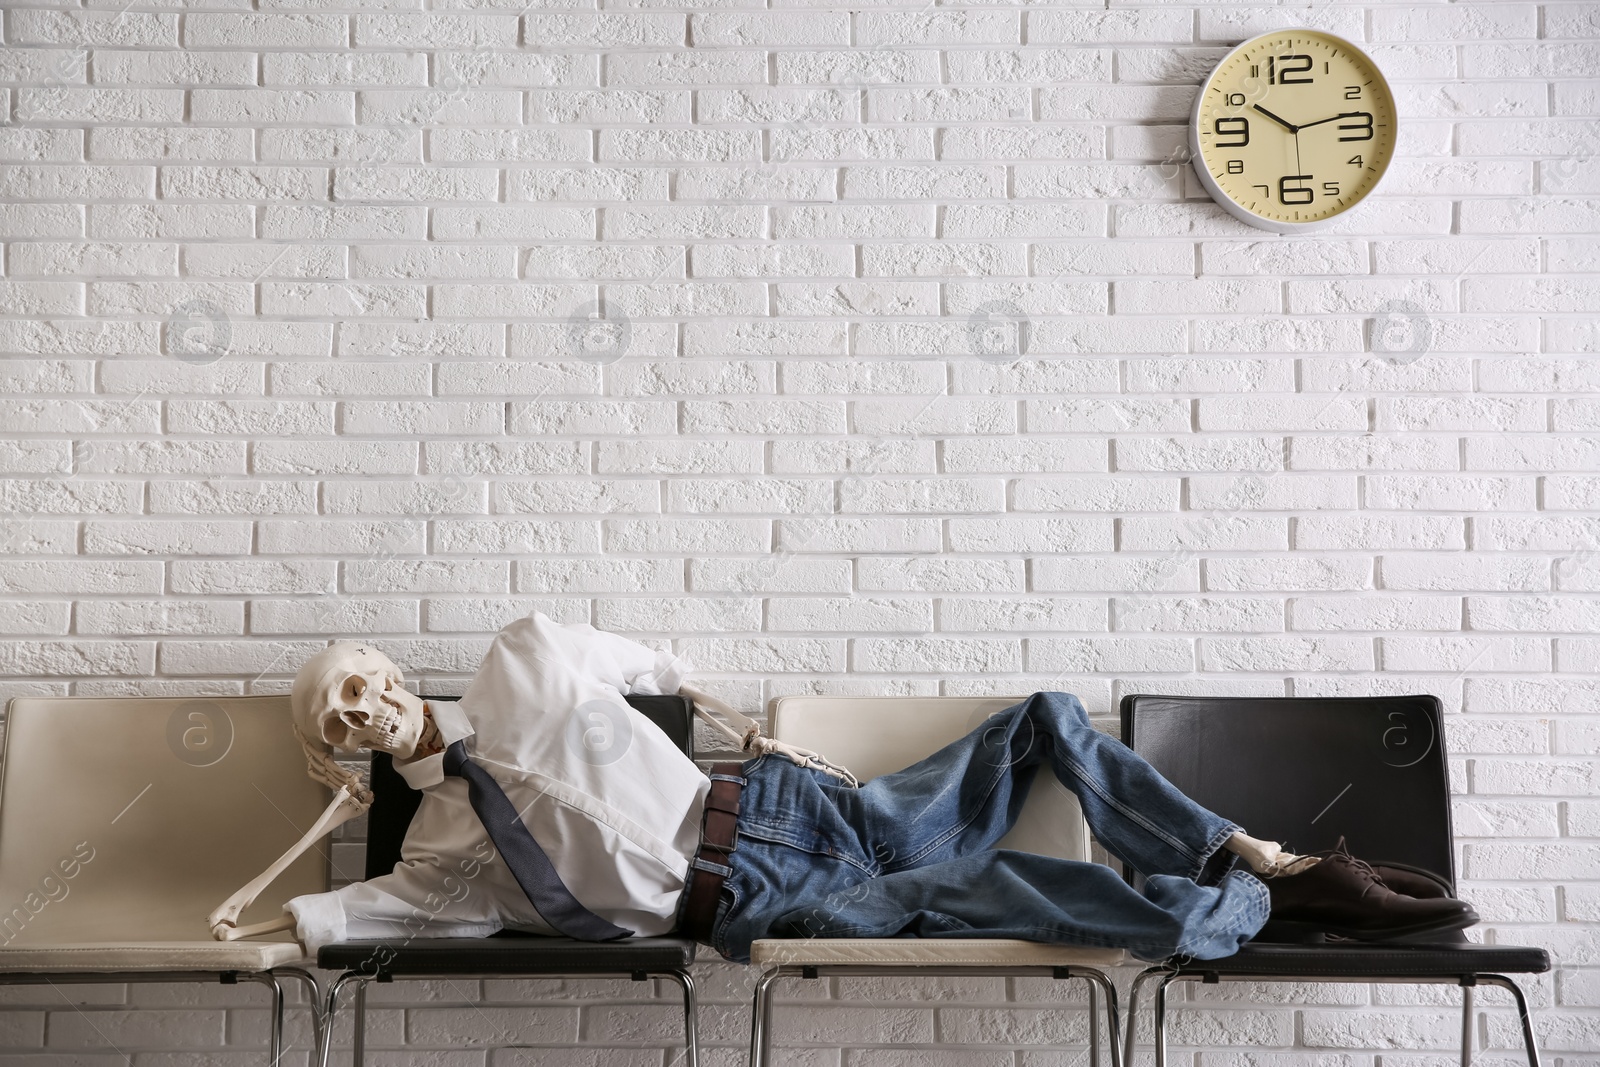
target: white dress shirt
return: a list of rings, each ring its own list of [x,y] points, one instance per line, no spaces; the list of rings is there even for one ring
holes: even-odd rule
[[[428,706],[445,746],[465,737],[467,755],[496,779],[574,897],[594,914],[640,936],[671,932],[690,863],[698,848],[707,777],[657,726],[625,703],[624,695],[674,693],[688,668],[686,661],[584,624],[559,625],[540,613],[506,626],[496,637],[461,702],[431,702]],[[485,936],[503,928],[553,934],[491,846],[460,777],[444,777],[442,753],[395,765],[410,785],[424,792],[394,872],[330,892],[296,897],[286,904],[309,951],[334,941],[402,937]]]

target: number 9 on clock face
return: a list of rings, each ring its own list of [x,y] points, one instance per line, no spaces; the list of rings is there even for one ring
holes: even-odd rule
[[[1190,139],[1197,173],[1210,195],[1234,216],[1259,227],[1284,233],[1314,229],[1346,214],[1374,190],[1389,166],[1396,142],[1397,120],[1392,92],[1373,60],[1356,46],[1334,35],[1312,30],[1294,29],[1270,32],[1245,42],[1226,55],[1202,86],[1191,119]]]

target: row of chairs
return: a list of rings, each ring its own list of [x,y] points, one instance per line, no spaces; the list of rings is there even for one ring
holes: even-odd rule
[[[0,984],[177,981],[258,982],[272,990],[271,1063],[283,1056],[283,983],[301,983],[318,1004],[318,987],[293,941],[198,941],[199,917],[265,866],[322,809],[326,792],[303,774],[303,757],[289,734],[286,697],[179,700],[135,698],[20,698],[10,703],[0,802],[0,902],[16,902],[0,920]],[[1346,835],[1368,857],[1430,873],[1455,889],[1448,784],[1439,703],[1432,697],[1260,699],[1136,696],[1122,702],[1122,737],[1182,791],[1256,832],[1313,852]],[[1473,986],[1509,989],[1519,1014],[1529,1067],[1539,1066],[1527,1001],[1509,974],[1543,973],[1550,961],[1540,949],[1474,944],[1459,936],[1416,945],[1252,944],[1228,960],[1172,960],[1144,970],[1134,982],[1125,1037],[1108,969],[1130,961],[1119,951],[995,940],[817,939],[757,941],[749,1061],[765,1067],[772,1057],[774,992],[780,980],[869,975],[1042,976],[1088,983],[1091,1065],[1132,1063],[1138,997],[1149,989],[1157,1067],[1166,1067],[1167,989],[1178,981],[1453,983],[1464,988],[1462,1064],[1472,1057]],[[489,938],[352,942],[323,947],[315,965],[337,972],[314,1026],[320,1064],[327,1064],[342,996],[352,1002],[354,1065],[364,1062],[366,990],[372,982],[453,977],[623,977],[672,980],[683,993],[685,1063],[697,1067],[695,943],[673,936],[600,944],[503,935]],[[961,735],[1017,698],[791,697],[774,702],[769,732],[783,740],[822,751],[864,780],[905,767]],[[1089,860],[1090,840],[1074,797],[1043,773],[1004,846]],[[391,870],[420,798],[380,755],[373,759],[366,876]],[[269,919],[289,896],[325,889],[332,865],[325,852],[298,862],[241,921]],[[678,697],[642,697],[629,701],[693,756],[692,708]]]

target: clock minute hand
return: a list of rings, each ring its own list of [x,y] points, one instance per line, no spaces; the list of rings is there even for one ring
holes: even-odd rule
[[[1328,122],[1350,117],[1354,117],[1365,114],[1361,112],[1351,112],[1349,113],[1342,113],[1320,120],[1302,125],[1298,127],[1301,130]]]
[[[1252,107],[1281,125],[1292,133],[1297,133],[1301,127],[1291,123],[1258,104]]]

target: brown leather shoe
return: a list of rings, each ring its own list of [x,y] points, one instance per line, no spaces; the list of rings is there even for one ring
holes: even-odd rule
[[[1443,879],[1422,870],[1375,863],[1371,868],[1387,887],[1395,892],[1420,899],[1435,899],[1449,896],[1449,889]]]
[[[1320,932],[1364,940],[1381,940],[1460,929],[1478,922],[1478,916],[1467,903],[1445,896],[1422,899],[1393,891],[1366,862],[1351,856],[1342,837],[1337,848],[1317,855],[1321,861],[1298,874],[1281,875],[1266,880],[1271,900],[1271,920],[1278,929]]]

